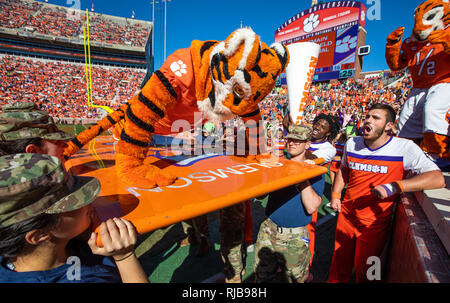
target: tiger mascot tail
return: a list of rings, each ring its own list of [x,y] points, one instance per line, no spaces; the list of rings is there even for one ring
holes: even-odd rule
[[[450,109],[450,27],[450,7],[449,0],[428,0],[419,5],[415,10],[413,31],[411,36],[403,41],[404,27],[400,27],[388,36],[386,47],[386,61],[391,70],[396,71],[408,68],[413,82],[413,88],[401,111],[398,122],[399,130],[399,137],[421,140],[421,148],[431,156],[439,163],[445,164],[446,160],[450,160],[450,130],[448,116]]]
[[[144,165],[149,143],[153,134],[171,134],[179,130],[172,130],[172,123],[179,120],[187,121],[194,126],[194,112],[202,112],[204,120],[225,121],[236,115],[241,117],[244,122],[254,121],[252,130],[247,129],[247,138],[265,136],[258,105],[273,89],[277,78],[285,69],[289,61],[289,55],[285,46],[275,42],[269,47],[259,40],[258,36],[249,28],[242,28],[235,31],[224,41],[192,41],[190,48],[180,49],[169,56],[161,68],[154,73],[138,94],[133,97],[118,110],[108,115],[93,126],[81,133],[69,143],[64,153],[66,159],[77,152],[80,148],[102,132],[120,121],[123,125],[114,131],[120,130],[120,138],[116,150],[116,167],[118,175],[124,183],[143,188],[169,185],[175,181],[176,177],[152,165]],[[256,154],[248,156],[254,158],[263,151],[259,144],[260,140],[248,140],[256,143]]]

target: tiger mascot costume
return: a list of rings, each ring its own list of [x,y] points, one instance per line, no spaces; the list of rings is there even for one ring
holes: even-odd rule
[[[177,178],[153,165],[144,164],[152,134],[168,135],[180,130],[171,131],[172,122],[183,119],[194,126],[194,112],[202,112],[203,123],[208,120],[225,121],[236,115],[241,117],[244,123],[254,120],[255,126],[251,133],[248,128],[245,136],[264,136],[258,104],[271,92],[275,85],[277,77],[284,71],[289,61],[289,55],[285,46],[275,42],[269,47],[259,40],[258,36],[249,28],[242,28],[235,31],[224,41],[192,41],[190,48],[180,49],[170,55],[160,69],[153,74],[138,94],[133,97],[126,103],[93,126],[81,133],[70,142],[63,153],[67,159],[92,139],[118,122],[123,126],[114,130],[120,130],[120,139],[116,147],[116,167],[118,175],[124,183],[143,188],[171,185]],[[259,158],[263,150],[258,144],[261,140],[251,140],[256,142],[256,155],[246,155],[250,158]]]
[[[450,29],[449,0],[428,0],[416,8],[414,17],[415,21],[412,36],[408,38],[402,43],[404,27],[400,27],[388,36],[386,47],[386,61],[392,71],[398,71],[408,67],[413,81],[413,87],[407,100],[403,106],[399,119],[399,136],[411,139],[423,139],[421,143],[422,149],[435,159],[447,164],[450,157],[449,147],[450,138]]]

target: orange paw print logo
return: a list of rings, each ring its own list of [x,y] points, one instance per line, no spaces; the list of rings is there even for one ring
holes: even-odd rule
[[[182,74],[187,74],[187,66],[182,60],[178,60],[178,61],[172,63],[170,66],[171,71],[175,73],[176,76],[181,77],[184,75]]]

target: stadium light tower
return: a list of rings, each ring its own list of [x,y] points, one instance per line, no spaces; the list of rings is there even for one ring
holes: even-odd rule
[[[165,12],[164,19],[164,62],[166,59],[166,35],[167,29],[166,31],[167,23],[167,2],[173,1],[171,0],[161,0],[165,3],[165,7],[164,12]]]
[[[152,6],[152,20],[153,24],[152,33],[152,56],[154,56],[154,43],[155,27],[155,18],[154,14],[155,8],[155,3],[160,3],[157,1],[153,0],[152,2],[151,0]]]

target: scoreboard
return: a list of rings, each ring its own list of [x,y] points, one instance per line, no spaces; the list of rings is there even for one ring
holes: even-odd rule
[[[321,47],[317,65],[313,81],[324,81],[334,79],[343,79],[352,77],[354,74],[357,51],[359,27],[365,27],[366,13],[366,7],[361,2],[355,1],[335,1],[322,4],[316,5],[294,16],[288,20],[275,31],[275,41],[287,45],[298,42],[313,42],[319,44]],[[281,83],[285,84],[285,74],[281,78]]]

